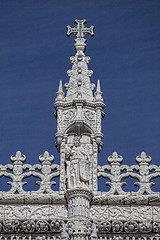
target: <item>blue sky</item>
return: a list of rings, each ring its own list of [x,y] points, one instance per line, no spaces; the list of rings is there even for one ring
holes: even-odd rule
[[[88,68],[94,71],[91,82],[96,83],[99,78],[106,106],[102,129],[104,136],[104,147],[99,155],[99,164],[105,164],[108,155],[115,151],[123,156],[125,164],[135,164],[135,159],[143,150],[152,157],[152,163],[159,165],[160,147],[160,32],[160,0],[80,0],[44,0],[13,0],[0,0],[0,109],[0,155],[2,164],[10,163],[10,156],[20,149],[27,157],[27,163],[38,163],[38,156],[47,150],[55,156],[55,163],[59,163],[59,156],[55,147],[56,120],[53,116],[54,112],[53,105],[60,78],[64,83],[68,82],[67,70],[71,68],[70,56],[74,55],[74,37],[66,37],[66,25],[75,26],[74,19],[87,19],[87,28],[94,24],[94,37],[87,36],[87,47],[86,54],[92,58]],[[105,189],[104,184],[100,184],[100,189]],[[155,190],[160,190],[159,185]]]

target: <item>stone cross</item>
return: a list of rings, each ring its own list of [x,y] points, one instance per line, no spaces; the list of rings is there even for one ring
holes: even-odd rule
[[[90,34],[92,36],[94,35],[93,28],[94,30],[94,26],[92,26],[89,28],[85,28],[84,25],[87,21],[85,19],[81,20],[76,19],[75,22],[76,24],[77,22],[77,27],[72,28],[69,26],[67,26],[68,32],[67,31],[67,36],[71,36],[69,35],[73,34],[77,36],[77,38],[83,38],[86,34]]]

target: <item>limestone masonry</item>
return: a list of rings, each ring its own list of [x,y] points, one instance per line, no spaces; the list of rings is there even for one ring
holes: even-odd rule
[[[93,94],[95,85],[89,81],[92,74],[92,70],[88,70],[88,65],[90,58],[84,54],[86,47],[86,39],[84,38],[86,34],[94,35],[92,25],[89,29],[85,27],[86,20],[75,20],[77,26],[72,28],[68,25],[68,37],[72,34],[76,35],[75,44],[75,48],[76,54],[70,58],[72,65],[72,69],[67,71],[69,78],[69,82],[64,85],[66,89],[66,96],[63,90],[62,82],[60,81],[54,106],[56,110],[57,125],[56,144],[57,149],[60,153],[60,165],[53,163],[54,157],[46,151],[39,158],[40,164],[24,164],[26,157],[19,151],[11,157],[12,164],[0,165],[0,177],[7,177],[11,179],[10,183],[11,189],[7,192],[0,192],[0,239],[47,240],[113,240],[136,240],[140,239],[149,240],[160,240],[160,192],[153,192],[151,188],[153,184],[151,180],[160,176],[160,166],[150,165],[151,157],[142,152],[136,159],[137,165],[122,165],[123,158],[115,152],[108,158],[108,163],[103,166],[98,166],[98,154],[103,146],[102,140],[103,136],[101,129],[101,121],[104,116],[104,111],[105,105],[103,101],[99,80],[98,80],[95,93]],[[25,179],[32,176],[39,178],[38,184],[40,189],[36,191],[24,191],[23,186],[25,183]],[[136,192],[126,192],[121,188],[126,184],[121,180],[131,177],[138,180],[135,184],[140,189]],[[106,178],[106,183],[111,189],[107,192],[100,192],[97,188],[97,177]],[[57,183],[53,181],[55,177],[60,177],[60,187],[59,191],[53,191],[51,186]]]

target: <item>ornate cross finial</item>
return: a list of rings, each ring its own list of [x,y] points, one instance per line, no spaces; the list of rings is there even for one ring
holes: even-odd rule
[[[72,28],[69,26],[67,26],[68,32],[67,31],[67,36],[71,36],[69,35],[73,34],[77,36],[77,38],[83,38],[86,34],[90,34],[92,36],[94,35],[93,28],[94,30],[94,26],[92,26],[89,28],[85,28],[84,25],[87,21],[85,19],[81,20],[76,19],[74,22],[77,23],[77,27]]]

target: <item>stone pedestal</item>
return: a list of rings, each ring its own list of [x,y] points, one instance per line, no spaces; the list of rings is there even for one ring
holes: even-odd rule
[[[77,216],[81,216],[89,218],[90,216],[90,202],[92,197],[92,193],[89,190],[85,189],[70,189],[72,190],[67,190],[66,195],[67,200],[68,204],[68,216],[69,218]]]

